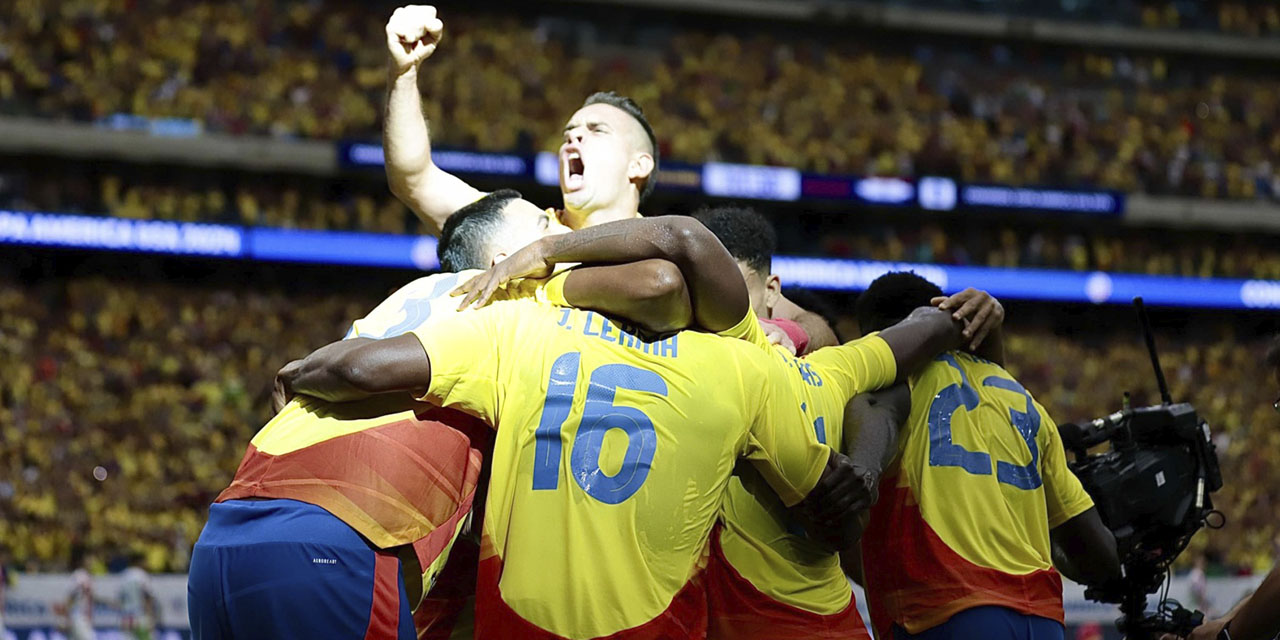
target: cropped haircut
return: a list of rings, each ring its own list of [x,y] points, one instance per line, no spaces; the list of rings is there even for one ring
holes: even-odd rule
[[[620,109],[632,117],[642,128],[647,136],[653,161],[653,169],[646,178],[640,193],[640,201],[643,202],[652,192],[656,184],[656,180],[659,164],[659,151],[655,133],[647,120],[641,107],[632,99],[612,91],[595,92],[586,98],[583,107],[599,104],[605,104]]]
[[[944,295],[942,290],[935,284],[913,272],[889,272],[874,280],[866,290],[859,295],[855,303],[855,313],[860,329],[864,335],[871,332],[882,330],[903,320],[917,308],[929,305],[932,298]]]
[[[455,272],[471,269],[486,269],[491,266],[490,243],[502,227],[504,210],[512,200],[523,198],[520,193],[511,189],[503,189],[486,195],[460,209],[449,217],[443,227],[437,247],[437,253],[442,271]]]
[[[752,208],[743,206],[721,206],[717,207],[704,207],[694,212],[692,216],[703,224],[718,238],[735,260],[745,263],[761,276],[766,278],[771,272],[771,259],[776,250],[777,240],[773,225],[762,215]]]

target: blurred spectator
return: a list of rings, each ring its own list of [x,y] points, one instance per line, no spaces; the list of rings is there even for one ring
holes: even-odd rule
[[[1215,198],[1276,198],[1280,179],[1280,102],[1273,69],[1225,61],[1054,48],[976,40],[936,46],[923,37],[919,47],[881,34],[779,24],[673,28],[668,20],[593,20],[591,7],[569,17],[480,14],[455,5],[443,8],[447,39],[422,74],[434,145],[491,151],[554,149],[563,123],[585,96],[601,88],[619,89],[639,100],[657,129],[664,158],[688,162],[715,160],[793,166],[825,173],[908,175],[938,174],[1000,183],[1078,185]],[[51,3],[20,0],[0,31],[0,112],[101,122],[114,114],[190,119],[209,132],[329,139],[378,137],[384,80],[383,24],[390,12],[347,0],[257,0],[229,3],[152,0]],[[1280,13],[1274,3],[1220,2],[1217,19],[1226,31],[1275,29]],[[1191,2],[1142,3],[1142,21],[1177,26]]]
[[[138,553],[148,571],[185,568],[192,542],[201,529],[208,504],[229,481],[252,434],[270,415],[268,395],[274,374],[282,364],[342,335],[349,320],[367,313],[383,292],[354,289],[328,295],[247,289],[230,285],[210,289],[173,284],[113,282],[96,277],[21,284],[11,279],[0,280],[0,359],[6,362],[0,394],[0,430],[7,445],[0,454],[0,545],[7,546],[20,564],[33,560],[44,569],[64,569],[74,554]]]

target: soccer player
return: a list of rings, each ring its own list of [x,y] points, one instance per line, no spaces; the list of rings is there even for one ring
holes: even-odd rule
[[[689,526],[662,525],[673,511],[687,518],[696,514],[709,530],[714,514],[687,504],[708,491],[669,485],[659,496],[646,493],[639,505],[628,503],[621,524],[580,493],[540,494],[551,487],[551,472],[574,478],[588,495],[613,505],[614,493],[596,493],[591,482],[624,481],[659,465],[641,458],[651,445],[636,444],[635,436],[604,448],[608,407],[573,400],[584,381],[578,361],[618,358],[645,367],[624,357],[639,347],[646,356],[657,351],[601,318],[563,309],[549,316],[558,326],[549,335],[500,337],[504,332],[525,333],[506,312],[480,328],[485,341],[497,341],[496,354],[487,355],[480,344],[463,344],[475,363],[470,367],[447,363],[449,375],[458,377],[437,390],[434,377],[426,397],[448,404],[448,393],[476,393],[475,400],[462,400],[467,410],[496,418],[499,441],[485,529],[486,541],[477,613],[480,637],[633,637],[684,637],[702,630],[672,625],[695,612],[684,605],[697,594],[687,593],[691,559],[679,554],[667,560],[682,563],[674,569],[653,565],[655,550],[690,549]],[[825,350],[836,365],[824,385],[811,369],[754,345],[770,366],[788,373],[763,390],[800,409],[800,437],[826,451],[811,430],[823,428],[789,378],[852,392],[887,385],[899,374],[923,364],[949,340],[952,319],[933,310],[861,342]],[[347,400],[373,392],[417,387],[459,341],[419,334],[426,348],[406,338],[332,345],[310,355],[293,380],[295,390],[332,400]],[[554,262],[647,257],[646,242],[634,242],[635,229],[664,219],[619,222],[537,242],[495,267],[494,272],[515,261],[525,271]],[[688,281],[696,318],[700,307],[735,304],[735,295],[724,292],[726,282],[740,289],[740,319],[730,333],[759,327],[745,300],[745,288],[727,253],[708,282]],[[682,362],[682,354],[700,355],[700,334],[680,333],[667,345],[676,370],[659,367],[671,395],[695,395],[685,387],[697,379],[683,367],[699,364],[700,357]],[[534,399],[546,398],[540,421],[525,420],[510,407],[520,402],[525,384],[538,384]],[[546,382],[536,380],[502,351],[507,338],[522,355],[553,369]],[[728,385],[726,397],[734,399],[742,374],[732,367],[733,359],[716,358],[716,379]],[[677,440],[682,431],[668,424],[657,431],[655,449],[664,450],[664,438],[676,438],[684,455],[693,457],[689,440]],[[535,479],[531,490],[501,462],[505,454],[521,459],[518,468]],[[604,559],[595,561],[566,557],[565,547],[601,549]],[[676,237],[709,232],[693,220],[675,218]],[[591,453],[573,453],[566,470],[550,447],[583,451],[582,438],[589,438]],[[596,355],[595,342],[557,344],[555,337],[591,336],[607,345]],[[471,288],[482,302],[498,279],[487,275]],[[586,415],[573,441],[561,426],[581,411]],[[504,454],[505,417],[522,425]],[[694,431],[705,428],[701,414],[683,406]],[[689,469],[729,471],[729,465],[704,462]],[[580,466],[597,459],[612,459],[607,471]],[[558,514],[584,528],[576,531],[547,515]],[[703,403],[714,407],[722,394],[700,393]],[[724,326],[730,314],[719,312],[719,322],[700,321],[705,327]],[[494,372],[500,382],[494,389],[482,378]],[[590,396],[609,385],[592,379]],[[655,584],[636,584],[635,575],[649,576]],[[637,559],[634,564],[607,561],[612,557]],[[940,320],[944,324],[922,332],[922,325]],[[637,552],[636,526],[645,542]],[[575,349],[557,357],[553,353],[569,345]],[[664,466],[664,473],[687,477],[678,471]],[[640,467],[629,472],[627,460],[635,460]],[[642,373],[632,373],[632,380],[648,380]],[[505,366],[518,367],[522,373],[504,371]],[[665,533],[684,542],[656,537]],[[628,421],[641,418],[624,411]]]
[[[560,152],[560,179],[564,208],[555,212],[563,223],[575,229],[606,221],[637,217],[640,203],[651,192],[658,163],[657,141],[641,109],[631,100],[608,91],[589,96],[583,107],[569,118]],[[420,64],[433,53],[443,34],[443,24],[432,6],[410,5],[396,9],[386,25],[387,45],[391,60],[383,143],[389,185],[393,193],[415,211],[432,232],[440,230],[450,215],[483,195],[480,191],[432,163],[427,124],[422,112],[418,78]]]
[[[766,332],[781,331],[796,348],[796,353],[803,355],[822,347],[836,344],[837,340],[833,330],[821,317],[804,310],[782,295],[780,278],[771,272],[772,257],[777,251],[776,234],[772,224],[754,209],[737,206],[703,207],[691,214],[713,232],[735,259],[748,287],[752,307],[756,315],[766,323]],[[802,325],[794,319],[803,316],[805,321]],[[810,334],[818,335],[815,340]]]
[[[273,637],[354,637],[368,632],[377,637],[415,637],[408,610],[429,590],[467,518],[478,481],[481,455],[475,434],[487,435],[488,428],[475,429],[459,414],[428,413],[406,396],[338,407],[306,398],[288,403],[252,440],[235,478],[211,508],[210,519],[193,552],[189,583],[189,607],[194,638]],[[683,280],[670,262],[653,261],[576,269],[554,279],[558,300],[629,316],[656,331],[688,324],[691,314]],[[499,192],[480,199],[450,219],[439,247],[443,263],[460,268],[488,266],[508,244],[521,245],[547,231],[517,192]],[[455,313],[457,300],[446,296],[459,276],[441,273],[409,284],[352,327],[352,336],[397,336]],[[448,629],[457,610],[437,611],[436,627]],[[543,295],[541,289],[511,286],[505,296]],[[270,589],[248,589],[266,580],[275,586]]]
[[[741,467],[732,479],[720,514],[721,525],[712,533],[713,551],[706,573],[710,610],[709,638],[850,638],[867,637],[837,552],[860,532],[857,521],[810,522],[807,532],[795,514],[790,514],[763,480],[748,467]],[[870,504],[882,459],[892,452],[893,439],[883,431],[896,428],[896,420],[885,421],[864,403],[847,408],[864,423],[860,431],[844,428],[847,402],[852,395],[884,385],[873,370],[864,369],[855,377],[843,356],[860,346],[855,342],[843,348],[823,348],[803,360],[781,352],[775,356],[796,374],[786,378],[812,425],[812,435],[821,442],[866,462],[857,466],[865,483],[868,479],[863,472],[872,471],[871,481],[846,497],[849,509],[837,509],[842,515]],[[536,241],[461,288],[469,293],[463,302],[482,301],[498,286],[518,277],[546,275],[555,263],[661,257],[680,263],[680,258],[650,251],[647,243],[632,244],[639,221],[624,221],[574,234]],[[744,274],[749,287],[765,287],[769,253],[758,239],[773,231],[766,221],[748,209],[729,207],[705,210],[696,217],[719,237]],[[989,322],[999,325],[1004,315],[997,302],[985,293],[970,290],[953,297],[961,318],[973,318],[965,333],[984,336]],[[760,331],[740,336],[773,353]],[[764,295],[751,295],[754,316],[756,302],[768,298]],[[926,361],[940,351],[926,353]]]
[[[873,624],[881,637],[934,639],[975,638],[1034,640],[1063,638],[1062,582],[1057,570],[1080,583],[1095,584],[1120,576],[1115,543],[1077,479],[1069,470],[1055,423],[1032,397],[1000,364],[955,350],[942,355],[910,379],[909,418],[900,435],[896,457],[889,466],[860,549]],[[891,326],[920,303],[942,302],[939,287],[912,273],[891,273],[877,279],[857,300],[855,314],[864,333]]]
[[[638,217],[640,205],[653,190],[660,158],[654,130],[635,101],[612,92],[599,92],[587,97],[582,108],[570,116],[564,129],[564,141],[558,152],[563,208],[546,210],[574,230],[605,222]],[[433,235],[443,228],[450,215],[485,195],[479,190],[433,164],[427,123],[423,114],[418,83],[420,65],[433,54],[442,37],[444,26],[433,6],[411,5],[397,8],[385,27],[390,64],[383,142],[388,183],[393,194],[413,210]],[[812,348],[837,344],[834,335],[821,317],[786,301],[779,292],[772,319],[798,323],[808,335]]]

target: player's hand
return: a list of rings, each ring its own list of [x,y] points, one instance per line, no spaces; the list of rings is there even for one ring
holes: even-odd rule
[[[948,297],[935,297],[929,302],[942,310],[953,311],[952,317],[965,323],[964,336],[969,342],[969,349],[977,349],[991,332],[1002,325],[1005,315],[1002,303],[985,291],[969,288]]]
[[[854,530],[853,539],[857,535],[859,515],[874,505],[878,498],[878,476],[873,472],[855,465],[848,457],[837,452],[832,452],[820,481],[804,500],[796,506],[797,513],[812,530],[809,535],[839,550],[853,541],[849,538],[850,530]]]
[[[443,34],[443,23],[437,16],[436,8],[428,5],[408,5],[396,9],[388,21],[385,28],[388,50],[397,71],[402,73],[418,65],[433,53]]]
[[[465,295],[457,309],[461,310],[471,305],[478,308],[485,305],[499,288],[513,280],[521,278],[541,278],[549,276],[552,272],[554,264],[545,258],[545,244],[540,241],[535,241],[512,254],[503,260],[453,290],[451,296]]]
[[[275,378],[272,396],[272,408],[275,413],[279,413],[292,398],[293,394],[291,382],[301,366],[303,360],[299,359],[289,363],[280,370]]]
[[[760,324],[768,341],[774,345],[780,345],[793,355],[797,355],[797,347],[785,331],[781,328],[774,324],[760,320]]]
[[[1206,622],[1194,629],[1190,635],[1186,637],[1186,640],[1215,640],[1229,621],[1226,617]],[[1161,636],[1160,640],[1182,640],[1180,637],[1173,634],[1165,634]]]

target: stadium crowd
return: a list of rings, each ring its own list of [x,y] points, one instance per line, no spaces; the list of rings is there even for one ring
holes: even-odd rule
[[[880,4],[912,6],[1006,15],[1063,19],[1135,26],[1151,29],[1174,29],[1206,31],[1253,37],[1275,36],[1280,33],[1280,10],[1272,3],[1261,0],[1075,0],[1071,1],[1055,0],[878,0]]]
[[[117,553],[141,554],[148,570],[183,570],[211,500],[229,481],[252,434],[270,416],[269,391],[274,372],[281,365],[342,334],[350,319],[363,315],[394,285],[394,277],[379,271],[373,282],[332,271],[305,276],[285,270],[257,275],[253,288],[224,273],[216,279],[186,278],[187,284],[119,275],[33,276],[11,272],[0,275],[0,357],[7,363],[0,395],[0,429],[11,446],[0,451],[0,548],[8,547],[17,567],[59,571],[87,556],[105,561]],[[1196,330],[1157,331],[1174,397],[1192,401],[1216,431],[1226,486],[1218,499],[1231,535],[1198,535],[1196,546],[1232,566],[1265,572],[1280,540],[1269,538],[1280,499],[1280,430],[1275,428],[1271,388],[1261,357],[1266,343],[1239,330],[1240,324],[1224,317]],[[1157,401],[1144,350],[1132,336],[1114,337],[1084,326],[1067,339],[1031,309],[1031,317],[1011,313],[1007,335],[1010,369],[1060,422],[1091,419],[1117,408],[1123,388],[1132,390],[1134,404]],[[334,286],[299,290],[298,280]],[[147,260],[131,271],[148,273]]]
[[[905,217],[898,212],[891,218],[864,211],[855,219],[844,212],[817,215],[801,236],[782,235],[782,252],[867,260],[1163,274],[1202,277],[1215,276],[1280,280],[1280,247],[1273,238],[1241,233],[1140,229],[1068,219],[1061,224],[1047,224],[1041,219],[1010,219],[976,229],[971,218]],[[31,211],[112,215],[116,217],[328,230],[355,230],[389,233],[422,233],[422,229],[410,212],[388,193],[380,175],[342,180],[236,172],[196,172],[59,161],[37,162],[27,160],[20,164],[0,163],[0,208]],[[645,207],[649,214],[684,212],[679,205]],[[774,211],[780,218],[794,213],[793,208]],[[822,239],[815,245],[812,233],[820,230]]]
[[[940,174],[1001,183],[1079,185],[1218,198],[1275,198],[1280,192],[1280,97],[1271,71],[1229,61],[1218,62],[984,42],[908,47],[890,35],[772,24],[768,35],[749,26],[728,32],[635,19],[622,26],[560,16],[484,15],[446,4],[449,45],[428,63],[423,86],[435,144],[490,151],[554,149],[564,119],[588,94],[602,87],[619,88],[640,101],[657,129],[664,158],[689,162],[714,160],[793,166],[819,172],[888,175]],[[308,138],[377,138],[386,75],[382,25],[389,13],[347,0],[313,2],[177,3],[158,0],[45,3],[23,0],[0,32],[0,113],[99,121],[117,114],[191,119],[206,131]],[[1223,2],[1221,14],[1241,23],[1274,24],[1276,8]]]

